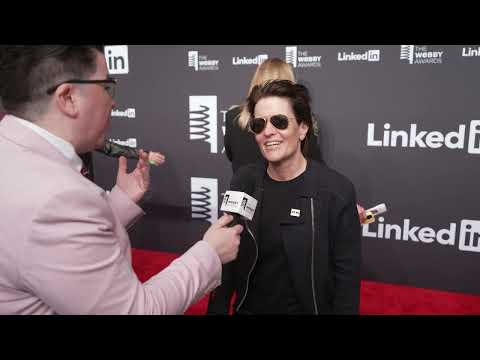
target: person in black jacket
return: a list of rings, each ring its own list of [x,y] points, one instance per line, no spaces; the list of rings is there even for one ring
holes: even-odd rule
[[[253,88],[247,100],[248,111],[253,115],[248,127],[255,135],[255,140],[265,161],[261,161],[241,167],[233,176],[230,189],[248,193],[258,201],[253,220],[244,222],[248,231],[243,231],[237,260],[223,267],[222,284],[209,295],[208,314],[227,314],[232,297],[235,293],[233,314],[359,314],[361,255],[361,236],[359,216],[356,207],[356,194],[353,184],[344,176],[322,163],[305,156],[312,125],[309,93],[305,86],[286,80],[273,80]]]
[[[224,144],[226,156],[231,163],[234,174],[241,166],[259,161],[265,161],[255,141],[254,135],[249,130],[247,125],[250,118],[250,114],[245,103],[230,107],[225,116],[225,129]],[[254,86],[259,85],[269,80],[288,80],[292,82],[296,81],[292,66],[281,59],[277,58],[271,58],[262,62],[257,68],[251,80],[248,92],[250,94]],[[324,161],[319,143],[319,132],[317,120],[312,116],[312,128],[308,135],[308,143],[305,152],[309,157],[321,163],[325,162]],[[363,206],[356,204],[361,223],[365,222],[365,211]]]

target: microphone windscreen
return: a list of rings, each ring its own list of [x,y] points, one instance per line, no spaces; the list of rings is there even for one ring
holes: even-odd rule
[[[257,204],[257,200],[252,197],[244,192],[234,191],[229,190],[225,193],[220,210],[226,212],[239,215],[249,220],[253,218]]]

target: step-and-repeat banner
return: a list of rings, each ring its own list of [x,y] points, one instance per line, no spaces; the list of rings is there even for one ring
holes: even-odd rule
[[[219,217],[220,202],[232,176],[231,166],[225,155],[223,143],[225,114],[230,106],[242,102],[257,65],[267,58],[280,57],[293,65],[298,80],[310,88],[313,99],[313,108],[319,120],[321,146],[327,163],[350,178],[356,187],[358,200],[365,208],[385,202],[389,210],[373,224],[363,226],[363,279],[474,294],[480,294],[480,204],[479,200],[480,158],[480,47],[476,45],[307,46],[292,44],[283,46],[108,46],[105,53],[111,74],[118,79],[117,106],[112,113],[112,126],[109,137],[116,142],[134,147],[158,151],[166,155],[166,164],[152,170],[151,188],[142,205],[147,214],[130,232],[133,247],[180,253],[199,240],[209,225]],[[94,154],[96,182],[108,190],[115,182],[117,161],[100,154]]]

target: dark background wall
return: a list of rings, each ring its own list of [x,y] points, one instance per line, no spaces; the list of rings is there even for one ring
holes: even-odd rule
[[[306,46],[293,44],[286,46],[128,46],[107,48],[106,55],[112,75],[118,78],[117,105],[110,136],[114,140],[136,139],[136,147],[164,152],[168,160],[161,167],[152,169],[152,185],[143,205],[148,214],[130,231],[133,247],[182,253],[196,241],[217,217],[222,194],[227,189],[232,174],[230,165],[223,152],[224,113],[230,106],[243,100],[260,55],[284,58],[296,63],[295,71],[299,80],[310,88],[321,131],[321,144],[327,163],[350,178],[356,187],[358,200],[365,208],[384,202],[390,210],[374,224],[363,228],[363,279],[437,289],[480,294],[480,283],[477,278],[480,271],[480,208],[478,195],[480,132],[478,103],[480,58],[478,45],[422,45]],[[95,154],[95,171],[98,184],[107,189],[114,185],[117,162],[100,154]],[[383,146],[375,146],[394,131],[403,131],[394,147],[388,138]],[[402,145],[402,135],[408,144]],[[252,63],[236,65],[240,61]],[[344,61],[349,56],[355,60]]]

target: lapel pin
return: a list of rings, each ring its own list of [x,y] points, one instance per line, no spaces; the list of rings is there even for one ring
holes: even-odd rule
[[[290,214],[290,216],[299,217],[300,217],[300,210],[298,209],[293,209],[292,207]]]

